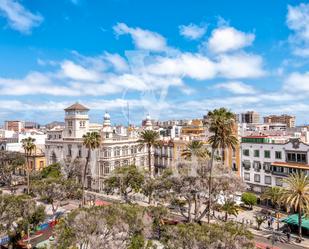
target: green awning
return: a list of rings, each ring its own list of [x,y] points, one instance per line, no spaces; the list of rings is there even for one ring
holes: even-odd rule
[[[298,226],[298,214],[295,214],[291,215],[285,218],[281,219],[282,222],[289,224]],[[309,219],[304,216],[302,216],[302,228],[305,228],[309,230]]]

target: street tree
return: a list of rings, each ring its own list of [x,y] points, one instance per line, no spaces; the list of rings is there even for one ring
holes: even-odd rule
[[[226,148],[230,148],[234,149],[238,143],[238,140],[234,133],[235,119],[233,113],[228,110],[224,108],[219,108],[212,111],[208,112],[207,117],[207,124],[209,131],[213,134],[209,138],[209,142],[211,146],[211,160],[209,173],[208,188],[208,194],[210,198],[208,200],[209,211],[208,214],[208,224],[210,221],[210,209],[212,205],[212,197],[211,199],[212,191],[212,172],[214,167],[215,161],[215,152],[219,149],[221,150],[222,154],[221,162],[224,164],[224,152]]]
[[[32,154],[36,150],[35,139],[31,137],[29,137],[21,140],[22,146],[23,147],[26,158],[26,163],[27,181],[27,194],[31,193],[30,192],[30,175],[31,167],[30,169],[29,159]]]
[[[256,215],[255,218],[257,225],[257,229],[260,230],[261,225],[266,221],[265,216],[261,215]]]
[[[133,193],[138,193],[141,191],[144,181],[144,174],[140,171],[139,171],[135,165],[131,165],[127,166],[124,166],[117,168],[113,171],[111,175],[104,180],[104,191],[109,194],[117,193],[118,194],[122,197],[125,202],[130,202],[130,194]]]
[[[186,224],[179,224],[175,226],[167,226],[165,234],[164,232],[162,241],[166,249],[228,249],[232,248],[237,249],[253,249],[254,247],[252,234],[248,231],[241,225],[229,222],[221,224],[203,224],[201,225],[192,223]]]
[[[285,187],[283,190],[281,199],[284,203],[290,207],[292,207],[298,214],[298,234],[300,242],[302,239],[302,216],[309,205],[309,177],[303,173],[293,173],[295,174],[291,174],[288,178],[284,179]]]
[[[139,149],[143,149],[146,144],[148,156],[148,164],[149,176],[152,177],[153,177],[152,168],[151,156],[151,152],[153,148],[159,145],[159,140],[160,136],[158,132],[151,130],[145,130],[140,133],[140,137],[138,141],[139,145]]]
[[[233,216],[237,217],[238,213],[238,209],[234,201],[229,200],[227,201],[222,205],[221,210],[224,212],[225,216],[224,220],[227,221],[229,215],[233,215]]]
[[[115,205],[110,205],[112,206],[95,207],[84,209],[78,209],[73,211],[64,219],[60,223],[56,230],[56,239],[55,244],[58,249],[71,248],[75,248],[90,249],[94,248],[109,249],[125,249],[129,248],[136,249],[138,245],[140,248],[147,248],[142,245],[141,244],[143,240],[146,245],[146,241],[144,233],[145,225],[145,213],[143,208],[137,206]]]
[[[14,179],[16,178],[13,174],[15,170],[24,165],[25,165],[25,159],[23,155],[21,153],[17,152],[4,151],[0,151],[0,166],[1,164],[0,171],[0,182],[3,183],[10,188],[11,192],[14,190]]]
[[[85,203],[85,189],[86,175],[88,171],[88,167],[90,159],[91,154],[91,150],[92,151],[98,148],[99,148],[101,141],[101,137],[99,133],[97,132],[87,132],[87,134],[83,135],[83,144],[87,149],[87,155],[85,164],[83,169],[82,178],[82,207]]]
[[[66,200],[75,199],[79,199],[81,196],[81,186],[75,181],[70,179],[66,179],[62,177],[56,178],[51,177],[47,178],[44,178],[40,180],[33,182],[32,187],[34,193],[39,196],[41,200],[46,202],[46,203],[51,205],[53,214],[56,213],[61,203]]]
[[[254,205],[258,204],[257,203],[257,199],[256,195],[253,195],[255,194],[248,192],[244,192],[246,193],[243,193],[241,197],[241,201],[246,205],[249,206],[249,209],[252,209]]]

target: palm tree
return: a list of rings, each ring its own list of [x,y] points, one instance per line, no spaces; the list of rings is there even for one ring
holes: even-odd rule
[[[262,199],[270,200],[277,210],[278,214],[279,213],[281,204],[282,202],[282,189],[279,187],[271,187],[266,189],[262,196]],[[277,226],[277,230],[279,230],[279,221],[278,219]]]
[[[86,174],[88,169],[88,165],[90,160],[91,151],[99,147],[101,142],[101,137],[99,133],[97,132],[87,132],[87,134],[83,135],[83,145],[88,149],[85,166],[84,166],[82,178],[82,205],[86,204],[85,203],[85,188]]]
[[[138,141],[140,149],[141,147],[142,149],[145,145],[147,146],[148,154],[148,161],[149,173],[150,177],[154,176],[152,175],[151,158],[151,151],[153,146],[157,146],[160,136],[158,132],[151,130],[145,130],[140,133],[140,138]]]
[[[237,206],[236,206],[234,201],[226,201],[221,208],[221,209],[225,214],[225,221],[227,221],[228,217],[228,215],[232,215],[236,217],[237,217],[238,213],[238,209]]]
[[[234,127],[235,121],[234,114],[228,110],[224,108],[219,108],[221,109],[216,109],[212,111],[208,112],[207,119],[208,117],[207,123],[209,131],[213,134],[209,137],[209,142],[211,146],[211,161],[209,173],[209,179],[208,186],[209,190],[208,207],[209,208],[208,215],[208,224],[210,221],[211,197],[212,189],[212,172],[214,164],[215,153],[217,149],[221,149],[223,153],[223,151],[229,147],[234,149],[238,142],[237,138],[234,134]]]
[[[186,147],[182,152],[181,155],[186,159],[191,159],[194,157],[201,158],[199,159],[204,159],[209,157],[209,153],[204,147],[204,146],[203,142],[195,140],[188,143]]]
[[[22,146],[24,150],[26,158],[26,162],[27,180],[27,194],[31,193],[30,192],[30,171],[29,162],[29,158],[32,154],[32,153],[36,148],[35,143],[34,145],[35,139],[31,137],[29,137],[21,140]]]
[[[301,229],[302,221],[302,216],[309,204],[309,177],[303,173],[296,173],[292,174],[287,178],[282,181],[286,184],[286,186],[283,191],[282,197],[282,201],[289,206],[294,208],[295,212],[297,210],[298,214],[299,238],[301,242],[302,236],[302,227]]]

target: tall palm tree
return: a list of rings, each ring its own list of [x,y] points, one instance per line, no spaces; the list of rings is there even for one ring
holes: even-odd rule
[[[149,173],[150,177],[153,177],[151,163],[151,153],[152,147],[157,146],[159,141],[160,136],[158,132],[151,130],[145,130],[140,133],[140,138],[138,141],[140,149],[141,147],[142,149],[145,145],[147,146],[148,154],[148,161]]]
[[[86,174],[87,172],[90,159],[91,151],[97,148],[99,148],[101,141],[101,137],[99,133],[97,132],[87,132],[87,134],[83,135],[83,145],[88,149],[85,166],[84,166],[82,178],[82,205],[86,204],[85,203],[85,188]]]
[[[283,191],[282,198],[285,204],[289,206],[294,208],[294,210],[298,212],[298,214],[299,238],[301,242],[302,236],[302,227],[301,229],[302,221],[302,216],[309,204],[309,177],[303,173],[296,173],[292,174],[287,178],[282,181],[286,184],[286,185]]]
[[[279,187],[271,187],[266,189],[262,196],[262,199],[269,200],[270,200],[275,207],[278,213],[279,213],[281,204],[282,202],[282,189]],[[277,223],[277,228],[279,231],[279,220]]]
[[[186,147],[182,152],[181,155],[186,159],[191,159],[194,157],[204,159],[204,158],[208,158],[209,154],[209,153],[204,147],[204,146],[203,142],[194,140],[194,141],[189,142]]]
[[[227,200],[229,201],[227,201],[222,205],[221,210],[225,213],[225,217],[224,220],[227,221],[229,215],[233,215],[233,216],[237,217],[238,213],[238,209],[235,202],[233,201]]]
[[[30,169],[31,171],[29,164],[29,158],[32,154],[33,151],[35,151],[36,147],[35,143],[34,145],[35,139],[31,137],[29,137],[21,140],[22,146],[24,150],[26,158],[26,162],[27,182],[27,194],[31,193],[30,192]]]
[[[220,108],[212,111],[208,112],[207,119],[207,125],[209,130],[212,134],[209,139],[209,142],[211,146],[211,161],[209,173],[209,181],[208,186],[209,190],[208,207],[209,208],[208,215],[208,224],[210,221],[211,198],[212,188],[212,170],[213,170],[215,154],[216,150],[221,149],[222,153],[226,148],[235,148],[238,142],[237,138],[234,134],[234,127],[235,121],[234,114],[228,110],[224,108]]]

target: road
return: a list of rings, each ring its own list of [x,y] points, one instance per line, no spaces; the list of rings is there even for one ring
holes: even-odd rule
[[[279,247],[281,249],[301,249],[306,247],[304,247],[291,244],[284,243],[278,242],[276,242],[274,246],[277,247]],[[272,248],[271,245],[271,241],[268,239],[264,237],[258,236],[254,236],[254,240],[257,242],[263,243],[267,244],[270,248]]]

